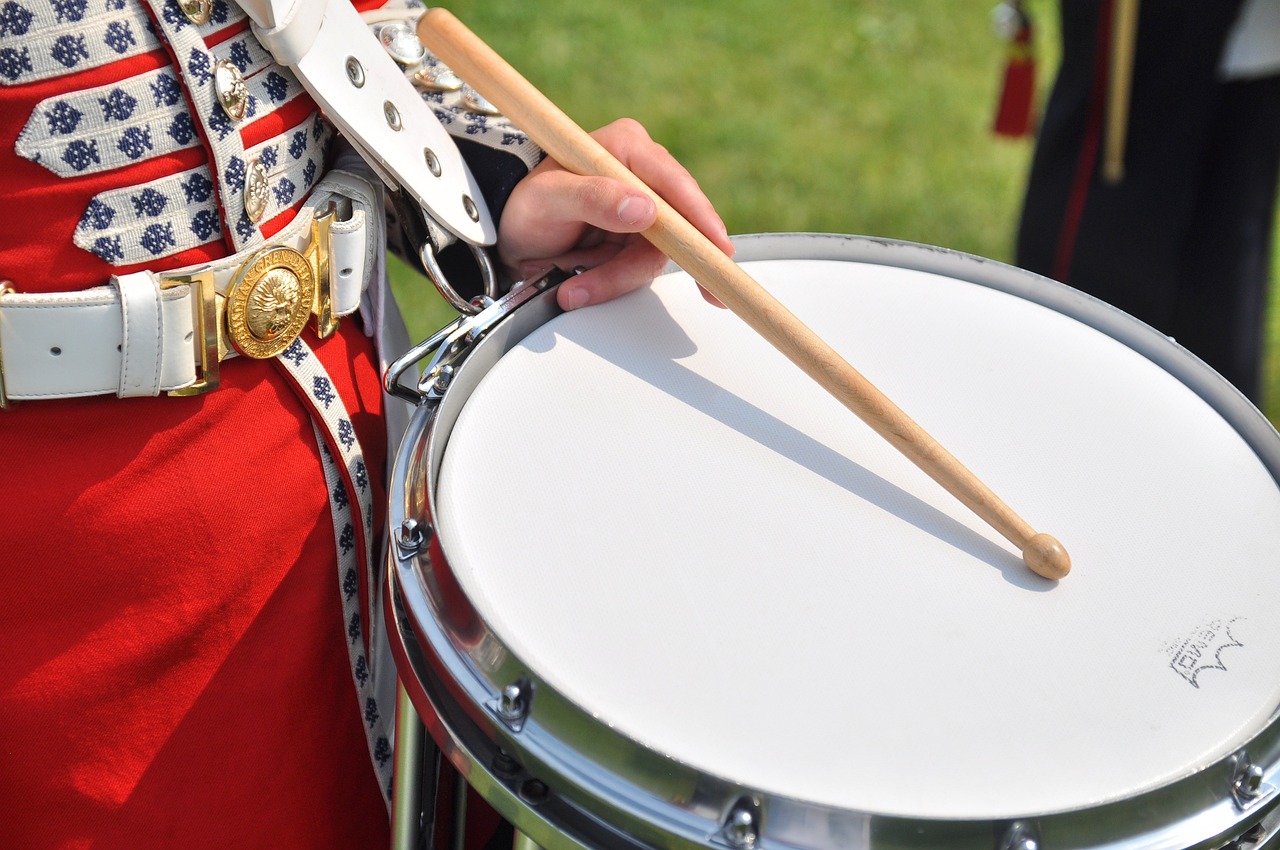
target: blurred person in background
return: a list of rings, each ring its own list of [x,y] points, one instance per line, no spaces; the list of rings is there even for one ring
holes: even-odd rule
[[[1040,126],[1016,242],[1016,264],[1092,294],[1171,335],[1257,403],[1280,148],[1280,0],[1147,0],[1064,0],[1060,3],[1062,62]],[[1107,119],[1112,78],[1131,72],[1127,107],[1120,122]],[[1137,14],[1130,56],[1115,37],[1124,30],[1123,3]],[[1122,147],[1117,169],[1107,173],[1107,134],[1118,132]]]

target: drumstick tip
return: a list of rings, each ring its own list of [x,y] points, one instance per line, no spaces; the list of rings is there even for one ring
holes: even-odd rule
[[[1023,559],[1027,566],[1034,572],[1048,579],[1055,580],[1065,577],[1071,570],[1071,560],[1065,549],[1057,539],[1047,534],[1040,533],[1032,537],[1023,549]]]

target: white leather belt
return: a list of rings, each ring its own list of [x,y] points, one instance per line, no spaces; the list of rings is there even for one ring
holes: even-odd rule
[[[158,273],[146,271],[113,277],[107,285],[70,293],[0,293],[0,405],[25,400],[116,394],[121,397],[196,394],[217,387],[219,362],[229,356],[271,357],[286,349],[312,317],[321,336],[332,334],[340,317],[356,312],[369,279],[370,259],[378,248],[367,243],[376,229],[369,223],[369,185],[347,175],[326,176],[329,185],[346,183],[361,200],[356,206],[349,195],[316,187],[311,205],[268,245],[209,264]]]

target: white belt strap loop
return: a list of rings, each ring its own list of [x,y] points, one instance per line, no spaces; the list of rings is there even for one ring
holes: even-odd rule
[[[314,43],[323,21],[326,5],[322,0],[239,0],[239,4],[255,22],[255,34],[281,64],[294,65],[306,55]]]
[[[333,282],[332,297],[334,315],[345,316],[355,312],[359,308],[366,278],[367,245],[365,211],[355,208],[348,219],[334,222],[330,230],[330,266]]]
[[[112,278],[112,282],[119,292],[121,303],[122,328],[121,359],[118,394],[121,398],[158,395],[161,384],[161,361],[164,327],[160,288],[154,278],[145,271]]]

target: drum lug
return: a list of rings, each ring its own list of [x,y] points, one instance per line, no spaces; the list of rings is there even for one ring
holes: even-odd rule
[[[1014,821],[1008,828],[998,846],[997,850],[1038,850],[1040,844],[1039,831],[1033,822],[1019,821]]]
[[[531,806],[541,805],[551,798],[553,792],[545,782],[525,774],[523,768],[516,760],[503,750],[499,749],[494,755],[490,768],[496,778],[515,790],[520,799]]]
[[[399,559],[409,558],[417,554],[430,539],[433,533],[432,527],[427,523],[419,523],[416,519],[407,518],[402,523],[395,537]]]
[[[490,701],[489,706],[496,716],[513,732],[520,732],[527,717],[531,706],[533,691],[531,683],[523,677],[504,687],[497,700]]]
[[[1222,850],[1252,850],[1263,845],[1267,840],[1266,828],[1261,824],[1256,824],[1242,835],[1222,846]]]
[[[718,841],[738,850],[749,850],[758,845],[763,821],[763,807],[760,799],[754,796],[746,795],[735,801],[728,811],[723,821],[723,825],[716,837]]]
[[[1231,772],[1230,784],[1232,795],[1238,809],[1244,812],[1276,794],[1276,788],[1263,782],[1263,768],[1252,763],[1246,752],[1242,750],[1228,760]]]
[[[519,763],[501,748],[495,752],[491,765],[491,770],[497,778],[505,780],[512,779],[519,775],[521,771],[521,767]]]

